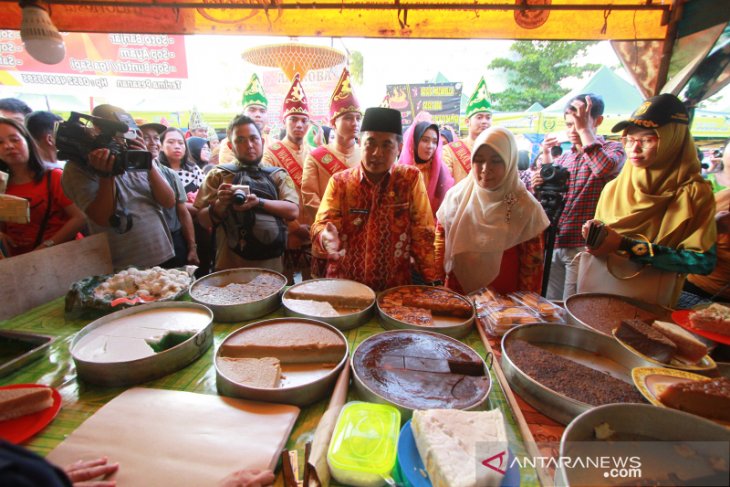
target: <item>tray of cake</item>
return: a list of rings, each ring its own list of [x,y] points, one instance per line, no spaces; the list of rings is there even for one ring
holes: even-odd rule
[[[709,371],[716,368],[716,363],[708,354],[708,347],[692,333],[673,323],[658,321],[649,323],[636,319],[631,320],[622,320],[612,332],[613,336],[624,346],[632,352],[657,365],[686,370]]]
[[[621,461],[620,467],[624,469],[623,474],[617,471],[610,475],[607,469],[588,462],[574,462],[568,467],[559,461],[554,484],[563,486],[610,485],[727,485],[728,473],[728,442],[730,438],[730,431],[709,421],[680,411],[639,404],[611,404],[594,408],[578,416],[565,429],[560,442],[559,458],[576,459],[608,458]]]
[[[347,330],[361,325],[367,322],[372,315],[376,296],[374,291],[366,285],[351,280],[341,279],[315,279],[302,282],[291,287],[283,294],[282,301],[285,311],[288,316],[311,318],[329,323],[341,330]]]
[[[357,347],[352,357],[353,382],[360,397],[367,401],[390,404],[398,408],[403,418],[409,418],[413,410],[446,408],[467,410],[478,408],[487,400],[492,383],[485,363],[479,354],[464,343],[442,334],[419,330],[391,330],[367,338]]]
[[[648,401],[656,406],[672,408],[690,413],[719,423],[730,428],[730,379],[726,377],[709,378],[701,375],[682,370],[669,369],[656,367],[638,367],[632,370],[632,377],[636,386]]]
[[[213,344],[213,315],[210,309],[198,304],[187,302],[160,302],[121,310],[100,318],[83,328],[75,337],[69,347],[79,378],[86,382],[106,386],[129,386],[158,378],[181,369],[201,356]]]
[[[288,280],[281,274],[264,268],[238,268],[220,271],[210,274],[195,281],[190,287],[189,295],[194,302],[207,306],[212,310],[217,322],[240,322],[255,319],[266,315],[278,309],[281,304],[281,298]]]
[[[703,305],[691,310],[678,310],[672,313],[672,318],[674,322],[691,332],[714,342],[730,345],[730,307],[719,303],[712,303],[710,306]]]
[[[188,266],[178,269],[164,269],[158,266],[147,269],[141,269],[130,267],[113,274],[107,275],[89,276],[72,284],[65,298],[65,312],[68,317],[95,317],[122,309],[146,303],[172,301],[179,299],[184,296],[194,279],[195,266]]]
[[[461,338],[467,335],[471,331],[475,317],[475,311],[472,302],[464,296],[445,288],[419,285],[408,285],[393,288],[383,291],[378,295],[377,302],[379,317],[384,328],[388,330],[403,329],[429,330],[457,338]]]
[[[539,411],[558,422],[566,424],[574,417],[586,410],[604,404],[630,402],[642,403],[644,399],[634,386],[631,376],[631,370],[636,367],[648,366],[652,363],[628,350],[611,337],[583,328],[568,325],[556,326],[549,324],[529,324],[509,330],[502,339],[502,355],[501,364],[505,375],[512,389]]]
[[[563,308],[532,292],[517,292],[504,295],[489,288],[483,288],[468,295],[474,303],[476,308],[477,323],[482,326],[490,336],[502,336],[510,329],[519,325],[534,323],[552,323],[563,324],[565,321]]]
[[[647,322],[652,322],[657,320],[666,322],[671,320],[671,309],[623,296],[599,293],[580,293],[569,297],[565,303],[569,323],[575,325],[587,328],[611,337],[613,330],[624,320],[638,319]]]
[[[345,337],[336,327],[320,321],[295,317],[266,320],[251,324],[234,331],[223,340],[215,355],[216,381],[218,392],[227,396],[261,401],[305,406],[326,396],[333,386],[340,372],[347,362],[349,346]]]

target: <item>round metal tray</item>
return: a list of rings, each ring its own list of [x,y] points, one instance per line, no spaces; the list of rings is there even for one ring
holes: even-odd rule
[[[359,397],[367,401],[392,405],[399,409],[403,422],[411,417],[413,409],[454,408],[469,410],[478,408],[486,402],[491,388],[491,380],[486,364],[476,351],[459,341],[441,334],[420,330],[391,330],[369,337],[358,346],[351,359],[354,384]],[[434,372],[434,364],[439,366],[450,359],[479,363],[483,368],[484,375],[479,377],[451,374],[459,377],[449,392],[456,391],[458,386],[462,394],[458,398],[456,393],[451,397],[428,397],[424,386],[430,383],[436,388],[448,388],[447,375],[440,372]],[[405,357],[414,360],[413,365],[405,366]],[[377,374],[365,373],[376,368],[371,364],[377,364]],[[422,371],[427,371],[428,375],[418,374]]]
[[[719,475],[720,485],[727,481],[726,474],[712,469],[709,457],[720,455],[715,442],[722,442],[726,445],[730,438],[730,431],[710,421],[691,414],[671,409],[639,404],[610,404],[590,409],[577,417],[566,427],[560,443],[560,458],[591,458],[596,456],[614,458],[640,458],[640,478],[661,483],[651,485],[674,485],[669,474],[674,474],[681,479],[697,479],[692,485],[702,485],[699,479],[705,478],[709,486],[713,476]],[[559,465],[556,475],[556,485],[607,485],[605,468],[563,468]],[[605,422],[614,433],[609,441],[597,440],[593,429]],[[628,485],[632,478],[617,478],[615,484]]]
[[[84,327],[75,337],[70,346],[70,351],[76,367],[78,377],[87,382],[99,385],[114,387],[134,385],[162,377],[183,368],[201,356],[213,344],[213,313],[205,306],[187,302],[159,302],[124,309],[105,316]],[[157,309],[186,309],[206,312],[208,319],[207,325],[191,338],[171,348],[147,357],[132,360],[116,362],[98,362],[86,360],[78,356],[77,345],[90,333],[120,318],[127,317]]]
[[[388,289],[379,293],[376,299],[379,318],[381,323],[386,330],[396,330],[400,329],[411,330],[420,330],[440,333],[455,338],[462,338],[468,335],[471,331],[473,327],[476,315],[473,302],[469,299],[451,290],[444,288],[437,288],[441,290],[446,291],[462,300],[472,307],[472,313],[470,317],[466,319],[462,319],[453,317],[434,316],[434,326],[422,326],[398,320],[387,314],[381,307],[381,299],[389,293],[408,287],[419,288],[434,289],[432,287],[419,285],[408,285]]]
[[[215,355],[216,381],[217,389],[219,393],[226,396],[268,402],[306,406],[328,395],[337,379],[342,368],[346,365],[349,355],[349,345],[345,336],[335,327],[326,323],[316,320],[300,318],[278,318],[249,324],[233,332],[226,337],[216,351]],[[271,388],[262,388],[250,386],[234,381],[222,373],[218,365],[218,360],[222,347],[226,341],[253,328],[266,326],[280,323],[295,323],[302,326],[308,326],[323,327],[339,336],[345,345],[345,352],[335,367],[325,374],[310,382],[287,387]],[[279,356],[282,366],[282,373],[286,375],[286,356]]]
[[[278,309],[281,302],[281,298],[287,283],[286,277],[279,273],[268,269],[260,268],[238,268],[219,271],[200,278],[191,285],[189,291],[190,298],[195,302],[206,306],[212,310],[217,322],[243,322],[264,316]],[[246,303],[226,304],[213,304],[197,298],[195,294],[195,288],[202,286],[216,286],[221,287],[233,283],[247,283],[260,274],[269,274],[274,275],[281,279],[282,285],[277,291],[262,299]]]
[[[373,313],[376,295],[374,291],[364,284],[345,279],[325,278],[327,279],[318,279],[308,280],[295,285],[290,288],[283,294],[282,301],[286,316],[309,318],[319,320],[330,324],[341,330],[348,330],[362,325],[370,319]],[[326,317],[306,314],[296,311],[287,301],[293,290],[299,289],[323,281],[347,284],[349,285],[356,284],[372,293],[372,300],[370,305],[356,312],[330,317]]]
[[[511,387],[528,403],[547,416],[563,424],[569,423],[571,419],[594,406],[571,398],[544,386],[521,370],[510,357],[506,346],[511,340],[520,339],[532,344],[536,343],[553,345],[562,348],[572,349],[573,355],[583,356],[584,364],[589,361],[591,368],[605,372],[610,371],[611,375],[632,385],[631,370],[635,367],[651,366],[652,364],[629,351],[612,338],[588,329],[567,325],[545,324],[529,324],[516,327],[508,331],[502,339],[502,353],[501,364],[505,375]]]
[[[659,320],[672,322],[671,315],[671,310],[659,305],[647,303],[642,301],[627,297],[616,295],[600,293],[580,293],[569,297],[565,302],[565,307],[568,317],[568,323],[586,328],[611,337],[612,329],[618,326],[618,322],[605,330],[594,321],[579,318],[574,311],[577,302],[593,298],[610,298],[630,304],[640,309],[648,312],[658,317]],[[597,309],[595,315],[599,317],[603,315]],[[626,316],[621,319],[634,319],[634,316]]]

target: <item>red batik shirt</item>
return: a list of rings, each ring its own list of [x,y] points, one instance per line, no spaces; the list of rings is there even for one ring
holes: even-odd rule
[[[379,183],[371,183],[359,166],[337,173],[330,179],[312,228],[312,239],[315,244],[315,253],[326,255],[321,243],[320,235],[328,222],[333,223],[338,231],[345,254],[338,262],[331,261],[326,276],[351,279],[365,284],[377,291],[411,283],[411,256],[415,261],[416,267],[427,282],[436,280],[434,261],[434,221],[427,194],[419,170],[410,166],[394,165]]]
[[[618,142],[606,141],[601,137],[597,137],[597,142],[584,147],[580,152],[573,146],[570,151],[557,158],[553,163],[564,167],[570,172],[569,189],[565,199],[566,204],[558,225],[559,231],[555,244],[555,248],[571,248],[585,246],[585,241],[580,233],[583,224],[594,217],[599,197],[606,184],[617,176],[624,163],[626,156],[622,145]]]

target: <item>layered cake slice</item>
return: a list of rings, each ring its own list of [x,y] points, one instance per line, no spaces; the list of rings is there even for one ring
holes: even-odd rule
[[[707,346],[692,334],[676,324],[660,321],[655,321],[651,326],[660,332],[672,341],[677,347],[677,356],[692,363],[696,363],[702,359],[708,352]]]
[[[288,363],[336,363],[343,359],[346,349],[345,341],[338,334],[321,326],[292,322],[293,323],[282,322],[258,326],[244,330],[226,340],[222,345],[219,353],[220,357],[249,358],[278,357]]]
[[[0,391],[0,421],[3,421],[27,415],[49,408],[53,405],[52,389],[45,387],[22,387],[24,388],[5,389]]]
[[[329,303],[336,308],[347,308],[364,309],[371,305],[375,297],[374,293],[371,289],[364,285],[356,282],[344,280],[322,280],[300,285],[292,288],[288,291],[287,296],[292,299],[318,301],[324,301]]]
[[[664,363],[669,363],[677,351],[677,345],[660,332],[641,320],[632,319],[634,320],[622,320],[615,333],[616,337],[639,352],[657,361]]]
[[[716,303],[705,309],[690,312],[689,317],[690,323],[693,328],[697,329],[730,336],[730,308]]]
[[[667,406],[708,418],[726,421],[730,421],[730,379],[723,377],[705,381],[678,382],[667,387],[659,396],[659,400]]]
[[[219,369],[226,377],[235,382],[253,387],[262,388],[278,388],[281,377],[281,364],[279,359],[273,357],[253,358],[238,358],[220,357],[217,361]]]

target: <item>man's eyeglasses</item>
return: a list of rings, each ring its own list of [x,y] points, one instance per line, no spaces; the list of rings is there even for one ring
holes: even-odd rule
[[[637,143],[641,145],[641,147],[651,148],[657,146],[660,137],[655,136],[651,136],[635,137],[627,136],[620,139],[622,143],[625,147],[634,147]]]

